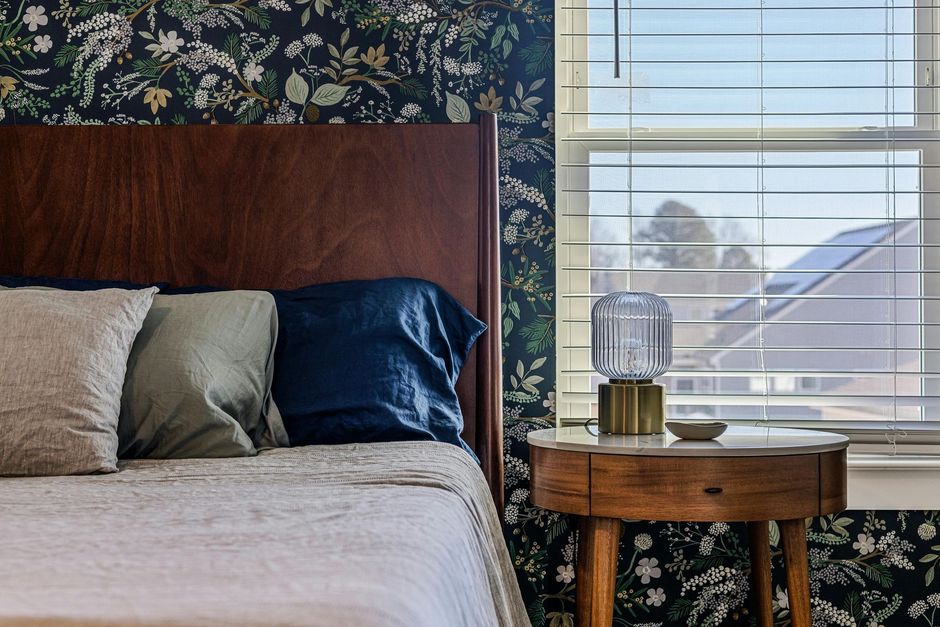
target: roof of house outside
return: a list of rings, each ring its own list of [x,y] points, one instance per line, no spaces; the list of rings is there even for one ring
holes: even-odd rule
[[[770,295],[789,295],[804,294],[833,274],[869,250],[874,245],[889,239],[895,231],[913,222],[910,220],[900,220],[840,232],[823,243],[839,245],[834,247],[820,246],[813,248],[781,271],[774,273],[764,287],[764,293]],[[716,315],[716,319],[724,319],[749,302],[749,299],[736,299],[724,310]],[[769,317],[789,304],[788,299],[771,299],[765,308],[765,315]],[[788,272],[785,270],[811,270],[813,269],[825,270],[820,272]],[[759,292],[751,290],[752,295]]]

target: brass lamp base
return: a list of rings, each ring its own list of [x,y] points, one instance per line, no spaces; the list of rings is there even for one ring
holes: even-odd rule
[[[665,387],[648,380],[629,381],[623,380],[610,380],[610,384],[599,384],[599,398],[598,427],[600,432],[611,434],[656,434],[664,432],[665,414]]]

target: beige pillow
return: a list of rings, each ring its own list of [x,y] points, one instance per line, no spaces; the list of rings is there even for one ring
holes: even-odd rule
[[[116,471],[118,441],[117,429],[123,383],[130,350],[151,305],[156,288],[137,290],[109,289],[85,292],[21,288],[0,291],[0,475],[58,475]]]

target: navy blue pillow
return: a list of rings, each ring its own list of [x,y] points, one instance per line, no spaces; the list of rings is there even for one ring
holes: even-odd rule
[[[122,281],[96,280],[72,278],[44,277],[25,277],[0,275],[0,286],[12,288],[35,286],[74,291],[88,291],[111,288],[134,290],[154,286],[163,289],[168,284],[162,283],[138,284]]]
[[[459,436],[464,423],[454,385],[474,343],[486,327],[440,287],[432,283],[415,279],[396,278],[371,281],[353,281],[311,286],[291,291],[273,291],[281,324],[276,351],[273,396],[283,418],[292,446],[304,445],[411,440],[434,440],[452,443],[472,452]]]

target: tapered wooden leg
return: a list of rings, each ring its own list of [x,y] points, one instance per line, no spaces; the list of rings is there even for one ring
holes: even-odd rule
[[[576,627],[610,627],[613,617],[616,571],[620,530],[620,520],[612,518],[582,517],[579,529],[578,554],[576,572]]]
[[[811,627],[811,619],[808,564],[805,523],[804,519],[792,519],[778,522],[780,527],[788,590],[789,611],[791,615],[792,627]]]
[[[771,585],[771,567],[769,545],[769,523],[765,521],[747,522],[750,553],[752,592],[758,627],[773,627],[773,617],[771,601],[773,595]]]

